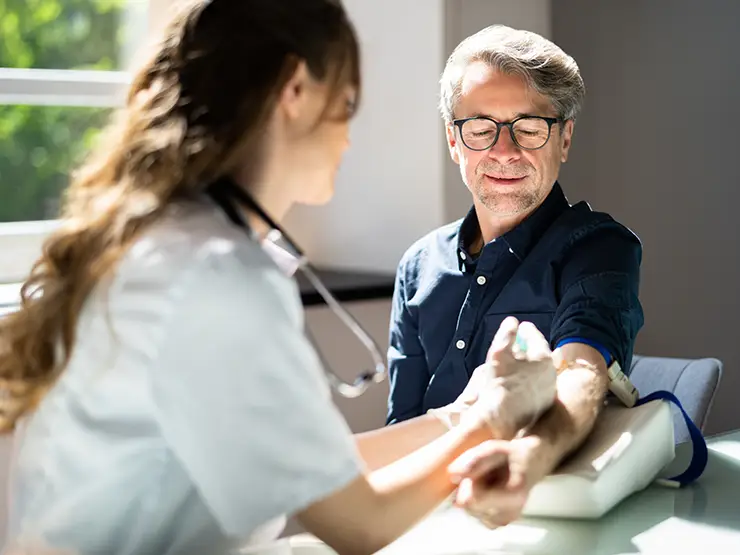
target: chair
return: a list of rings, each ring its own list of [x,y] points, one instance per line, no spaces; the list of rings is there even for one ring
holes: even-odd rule
[[[722,375],[722,361],[713,358],[685,359],[641,356],[635,355],[632,361],[630,378],[642,397],[658,390],[665,390],[674,393],[695,424],[703,431]],[[682,443],[690,439],[684,419],[676,407],[672,407],[676,443]]]

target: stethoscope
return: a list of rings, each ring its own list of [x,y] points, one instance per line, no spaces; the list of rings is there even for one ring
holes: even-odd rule
[[[366,330],[361,325],[338,301],[317,276],[305,254],[287,234],[258,204],[253,198],[229,177],[222,177],[207,187],[207,193],[235,225],[247,231],[251,230],[241,211],[235,206],[234,201],[254,211],[272,229],[268,237],[273,241],[282,238],[295,256],[296,269],[301,271],[332,311],[358,339],[368,351],[375,366],[374,371],[367,371],[360,374],[353,383],[346,382],[330,369],[313,339],[306,329],[306,334],[312,343],[321,361],[330,384],[342,396],[348,398],[356,398],[362,395],[372,383],[380,383],[385,380],[387,373],[384,359],[377,345]]]

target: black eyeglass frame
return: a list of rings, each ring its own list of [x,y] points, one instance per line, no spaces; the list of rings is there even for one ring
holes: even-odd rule
[[[474,116],[467,118],[453,120],[452,123],[458,131],[461,140],[467,149],[474,151],[484,151],[490,149],[497,143],[502,128],[507,127],[513,143],[519,148],[530,151],[538,150],[544,147],[550,140],[553,125],[562,123],[566,120],[559,118],[540,116],[533,116],[525,115],[517,118],[509,122],[499,122],[487,116]],[[516,139],[513,127],[517,122],[524,119],[535,119],[544,120],[548,125],[548,133],[547,137],[542,145],[534,148],[522,146]],[[474,120],[482,120],[489,121],[496,125],[496,133],[491,143],[487,146],[483,148],[471,148],[465,141],[463,134],[462,128],[465,123]]]

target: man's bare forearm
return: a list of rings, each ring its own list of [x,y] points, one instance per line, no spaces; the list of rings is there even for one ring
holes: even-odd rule
[[[572,368],[565,371],[559,376],[557,385],[558,395],[553,406],[532,429],[530,434],[540,437],[551,461],[551,471],[565,457],[580,446],[591,430],[602,405],[606,388],[605,376],[588,368]]]
[[[542,456],[554,467],[568,454],[580,445],[592,428],[603,402],[607,387],[607,373],[605,363],[599,352],[584,344],[572,343],[560,348],[558,355],[568,362],[567,369],[558,376],[556,402],[531,430],[529,435],[538,436],[542,441]],[[448,430],[438,419],[430,415],[422,415],[411,420],[380,429],[354,435],[359,453],[370,471],[386,466],[402,458],[442,436]]]
[[[586,345],[572,344],[564,347],[561,354],[566,362],[566,369],[559,374],[557,384],[557,397],[553,406],[530,431],[530,435],[538,436],[542,441],[543,455],[548,460],[550,469],[554,469],[565,457],[580,446],[591,430],[603,404],[608,385],[606,366],[600,354]]]

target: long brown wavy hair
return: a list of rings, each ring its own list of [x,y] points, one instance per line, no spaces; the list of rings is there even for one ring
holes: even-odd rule
[[[0,320],[0,432],[12,431],[18,419],[33,409],[68,364],[75,342],[77,321],[84,301],[103,276],[110,273],[135,238],[160,217],[169,203],[180,197],[193,195],[217,178],[233,171],[248,158],[275,104],[276,97],[302,60],[315,77],[331,86],[327,107],[349,86],[360,89],[359,48],[355,32],[339,0],[197,0],[189,3],[172,19],[154,53],[135,74],[125,104],[104,134],[100,145],[74,177],[64,197],[60,228],[44,243],[43,251],[22,288],[20,310]]]

